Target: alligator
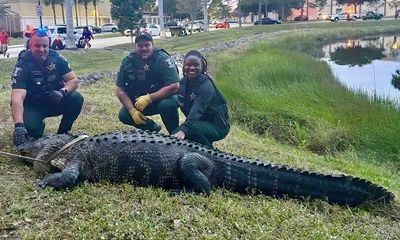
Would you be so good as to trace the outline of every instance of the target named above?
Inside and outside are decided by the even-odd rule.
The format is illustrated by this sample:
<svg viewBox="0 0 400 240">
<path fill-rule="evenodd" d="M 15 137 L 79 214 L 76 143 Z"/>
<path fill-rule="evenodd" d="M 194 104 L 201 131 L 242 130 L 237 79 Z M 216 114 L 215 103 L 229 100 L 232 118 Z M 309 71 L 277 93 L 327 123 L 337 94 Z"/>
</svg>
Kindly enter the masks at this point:
<svg viewBox="0 0 400 240">
<path fill-rule="evenodd" d="M 25 145 L 20 151 L 27 156 L 42 160 L 39 165 L 48 165 L 56 171 L 46 177 L 39 182 L 40 188 L 51 187 L 57 190 L 72 188 L 86 180 L 90 182 L 108 181 L 114 183 L 130 183 L 140 186 L 148 186 L 159 187 L 175 192 L 208 193 L 214 188 L 224 188 L 242 194 L 262 194 L 277 197 L 288 197 L 300 199 L 321 199 L 333 204 L 349 206 L 355 206 L 365 203 L 388 203 L 394 200 L 394 195 L 386 189 L 371 182 L 357 177 L 342 175 L 328 175 L 295 169 L 282 165 L 276 165 L 263 161 L 237 156 L 187 140 L 179 140 L 171 136 L 139 130 L 131 130 L 106 133 L 88 138 L 71 147 L 52 159 L 50 157 L 63 146 L 78 136 L 64 134 L 44 137 Z"/>
</svg>

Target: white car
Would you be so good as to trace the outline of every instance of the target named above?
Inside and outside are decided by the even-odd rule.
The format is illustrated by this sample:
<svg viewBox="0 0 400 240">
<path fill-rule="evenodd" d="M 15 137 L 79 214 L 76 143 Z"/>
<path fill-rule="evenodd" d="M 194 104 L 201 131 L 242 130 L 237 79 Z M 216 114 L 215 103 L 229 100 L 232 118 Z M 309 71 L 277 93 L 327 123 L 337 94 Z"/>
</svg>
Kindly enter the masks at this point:
<svg viewBox="0 0 400 240">
<path fill-rule="evenodd" d="M 74 32 L 78 33 L 76 34 L 81 34 L 82 36 L 83 32 L 83 31 L 86 26 L 78 26 L 74 28 Z M 89 31 L 93 33 L 93 30 L 91 26 L 88 26 Z"/>
<path fill-rule="evenodd" d="M 147 32 L 151 34 L 153 36 L 159 36 L 160 34 L 160 26 L 156 24 L 146 24 L 148 25 L 144 28 L 140 28 L 140 31 Z"/>
<path fill-rule="evenodd" d="M 335 15 L 331 16 L 330 19 L 332 22 L 336 22 L 342 20 L 350 20 L 355 21 L 360 17 L 356 14 L 351 14 L 344 12 L 340 12 Z"/>
<path fill-rule="evenodd" d="M 160 26 L 156 24 L 147 24 L 147 26 L 143 28 L 140 28 L 140 32 L 147 32 L 151 34 L 153 36 L 159 36 L 160 34 Z M 130 36 L 131 33 L 130 29 L 128 29 L 124 31 L 124 36 Z"/>
<path fill-rule="evenodd" d="M 61 40 L 64 46 L 65 44 L 65 42 L 67 33 L 67 29 L 66 25 L 55 25 L 53 26 L 49 26 L 47 27 L 48 31 L 48 36 L 50 37 L 51 41 L 50 47 L 51 46 L 53 46 L 54 41 L 56 38 Z M 75 31 L 74 32 L 75 43 L 78 47 L 79 43 L 79 39 L 81 38 L 82 34 L 80 34 Z"/>
<path fill-rule="evenodd" d="M 114 23 L 105 23 L 107 24 L 103 24 L 101 27 L 102 32 L 112 32 L 114 33 L 118 31 L 118 28 L 116 24 Z"/>
</svg>

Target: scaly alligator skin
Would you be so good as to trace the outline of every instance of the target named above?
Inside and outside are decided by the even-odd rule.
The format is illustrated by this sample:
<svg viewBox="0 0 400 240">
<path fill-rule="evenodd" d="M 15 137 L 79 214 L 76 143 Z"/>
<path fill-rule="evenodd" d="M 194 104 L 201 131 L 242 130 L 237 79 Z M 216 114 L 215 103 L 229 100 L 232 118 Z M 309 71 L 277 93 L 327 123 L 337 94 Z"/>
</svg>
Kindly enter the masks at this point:
<svg viewBox="0 0 400 240">
<path fill-rule="evenodd" d="M 320 174 L 254 160 L 229 154 L 192 142 L 184 140 L 178 140 L 172 137 L 138 130 L 129 132 L 114 132 L 91 137 L 69 150 L 67 154 L 63 156 L 67 160 L 60 172 L 53 173 L 40 182 L 41 187 L 52 187 L 56 189 L 72 188 L 83 181 L 95 182 L 106 180 L 115 183 L 122 183 L 127 182 L 140 186 L 150 186 L 161 187 L 165 189 L 180 190 L 209 193 L 214 187 L 223 187 L 239 193 L 252 193 L 269 195 L 279 197 L 286 196 L 296 198 L 319 198 L 335 204 L 353 206 L 361 204 L 367 201 L 388 203 L 394 199 L 394 195 L 382 187 L 360 178 L 342 175 L 338 176 Z M 56 135 L 37 140 L 32 146 L 25 151 L 29 156 L 45 159 L 74 137 L 70 135 Z"/>
</svg>

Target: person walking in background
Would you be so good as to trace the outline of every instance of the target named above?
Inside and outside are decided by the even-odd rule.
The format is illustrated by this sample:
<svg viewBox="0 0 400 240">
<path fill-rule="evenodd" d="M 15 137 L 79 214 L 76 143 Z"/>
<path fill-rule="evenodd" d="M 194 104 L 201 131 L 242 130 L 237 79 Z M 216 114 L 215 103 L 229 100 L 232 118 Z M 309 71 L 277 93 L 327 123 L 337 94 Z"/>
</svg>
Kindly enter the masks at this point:
<svg viewBox="0 0 400 240">
<path fill-rule="evenodd" d="M 8 58 L 9 56 L 9 54 L 7 53 L 9 42 L 10 42 L 8 33 L 6 32 L 4 28 L 1 28 L 0 31 L 0 51 L 3 55 L 3 56 Z"/>
<path fill-rule="evenodd" d="M 207 70 L 207 62 L 204 56 L 196 50 L 192 50 L 187 53 L 184 58 L 183 69 L 183 77 L 180 83 L 178 94 L 178 102 L 180 107 L 187 119 L 174 131 L 173 136 L 179 139 L 188 139 L 212 147 L 213 142 L 225 138 L 230 129 L 228 110 L 226 100 L 217 88 L 210 77 L 206 74 Z"/>
<path fill-rule="evenodd" d="M 26 24 L 26 28 L 23 32 L 23 39 L 24 47 L 25 49 L 29 49 L 29 40 L 31 37 L 32 32 L 33 34 L 34 29 L 28 24 Z"/>
<path fill-rule="evenodd" d="M 154 131 L 158 132 L 161 128 L 158 124 L 146 116 L 160 114 L 163 122 L 169 133 L 171 133 L 179 126 L 179 119 L 177 99 L 176 93 L 179 87 L 179 79 L 178 70 L 175 63 L 165 50 L 154 47 L 152 36 L 146 32 L 140 32 L 135 38 L 135 51 L 123 60 L 119 71 L 117 75 L 116 86 L 116 94 L 123 106 L 120 110 L 119 115 L 119 120 L 125 124 L 131 125 L 144 130 Z"/>
<path fill-rule="evenodd" d="M 43 120 L 48 117 L 57 116 L 62 115 L 57 134 L 67 133 L 71 129 L 74 122 L 79 115 L 84 101 L 80 93 L 75 90 L 78 88 L 78 80 L 76 74 L 71 70 L 68 61 L 55 51 L 49 49 L 50 40 L 45 31 L 38 30 L 32 33 L 30 41 L 30 50 L 25 51 L 17 62 L 11 77 L 12 81 L 11 108 L 15 128 L 13 136 L 13 142 L 17 148 L 31 138 L 38 138 L 42 136 L 45 126 Z"/>
<path fill-rule="evenodd" d="M 82 39 L 83 38 L 85 42 L 89 49 L 91 46 L 91 44 L 89 43 L 91 39 L 95 39 L 94 38 L 91 31 L 90 31 L 88 27 L 84 27 L 82 35 Z"/>
</svg>

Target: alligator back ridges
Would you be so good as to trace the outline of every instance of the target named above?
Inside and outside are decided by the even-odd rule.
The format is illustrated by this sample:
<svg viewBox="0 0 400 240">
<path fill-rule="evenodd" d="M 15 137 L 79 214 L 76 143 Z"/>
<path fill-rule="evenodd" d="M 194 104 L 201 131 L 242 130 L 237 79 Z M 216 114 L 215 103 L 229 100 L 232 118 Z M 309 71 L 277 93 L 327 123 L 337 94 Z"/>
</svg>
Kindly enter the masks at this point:
<svg viewBox="0 0 400 240">
<path fill-rule="evenodd" d="M 342 175 L 328 175 L 290 168 L 286 166 L 270 164 L 268 162 L 235 156 L 197 143 L 185 140 L 179 140 L 173 137 L 140 130 L 131 130 L 133 131 L 114 132 L 96 135 L 80 144 L 80 151 L 86 151 L 93 155 L 97 155 L 101 158 L 104 149 L 113 149 L 117 155 L 121 153 L 117 151 L 126 151 L 125 154 L 136 154 L 125 149 L 132 148 L 139 148 L 148 153 L 146 160 L 154 163 L 145 164 L 159 170 L 163 167 L 154 161 L 152 157 L 170 159 L 164 161 L 179 161 L 179 156 L 189 153 L 198 153 L 210 161 L 214 171 L 210 176 L 206 176 L 213 187 L 224 187 L 240 193 L 260 193 L 277 197 L 285 196 L 297 198 L 316 198 L 326 200 L 331 203 L 343 205 L 354 206 L 361 204 L 367 201 L 388 203 L 394 199 L 394 195 L 384 188 L 364 179 Z M 127 160 L 122 167 L 129 168 L 131 163 Z M 179 180 L 181 174 L 173 169 L 173 174 L 178 173 L 175 177 Z"/>
<path fill-rule="evenodd" d="M 359 205 L 365 202 L 373 202 L 388 203 L 394 200 L 394 195 L 384 188 L 364 179 L 343 175 L 328 175 L 290 168 L 286 166 L 275 165 L 260 161 L 256 161 L 249 159 L 226 155 L 223 161 L 220 160 L 218 165 L 220 173 L 219 185 L 237 192 L 242 193 L 252 192 L 281 197 L 286 196 L 294 198 L 303 198 L 307 197 L 327 200 L 328 202 L 343 205 L 354 206 Z"/>
</svg>

